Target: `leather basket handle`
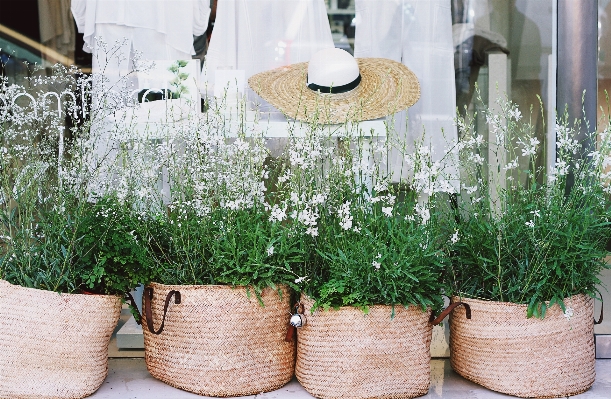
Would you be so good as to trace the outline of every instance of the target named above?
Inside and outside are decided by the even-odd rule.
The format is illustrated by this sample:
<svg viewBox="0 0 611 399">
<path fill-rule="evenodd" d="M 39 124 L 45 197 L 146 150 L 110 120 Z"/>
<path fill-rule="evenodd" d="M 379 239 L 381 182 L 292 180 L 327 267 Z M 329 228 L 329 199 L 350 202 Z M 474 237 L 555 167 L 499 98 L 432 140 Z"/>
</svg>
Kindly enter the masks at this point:
<svg viewBox="0 0 611 399">
<path fill-rule="evenodd" d="M 435 318 L 435 316 L 432 312 L 429 322 L 433 325 L 437 325 L 457 307 L 461 305 L 465 308 L 466 316 L 467 319 L 471 319 L 471 311 L 470 307 L 467 303 L 461 302 L 454 302 L 449 305 L 446 309 L 441 312 L 439 316 Z"/>
<path fill-rule="evenodd" d="M 141 325 L 142 321 L 142 316 L 136 304 L 135 300 L 131 294 L 131 293 L 127 292 L 126 294 L 125 292 L 126 301 L 129 301 L 131 307 L 134 312 L 132 312 L 135 320 L 138 325 Z"/>
<path fill-rule="evenodd" d="M 597 325 L 602 323 L 603 321 L 603 306 L 604 304 L 602 295 L 599 296 L 601 296 L 601 307 L 599 320 L 597 322 L 594 318 L 594 324 Z M 600 292 L 598 293 L 600 294 Z"/>
<path fill-rule="evenodd" d="M 175 298 L 175 304 L 181 304 L 181 296 L 180 292 L 175 290 L 171 290 L 167 295 L 165 300 L 164 311 L 161 325 L 159 330 L 155 331 L 152 315 L 151 301 L 153 297 L 153 287 L 146 287 L 144 291 L 144 304 L 147 326 L 151 333 L 157 335 L 161 334 L 164 328 L 165 321 L 170 301 L 173 295 Z"/>
</svg>

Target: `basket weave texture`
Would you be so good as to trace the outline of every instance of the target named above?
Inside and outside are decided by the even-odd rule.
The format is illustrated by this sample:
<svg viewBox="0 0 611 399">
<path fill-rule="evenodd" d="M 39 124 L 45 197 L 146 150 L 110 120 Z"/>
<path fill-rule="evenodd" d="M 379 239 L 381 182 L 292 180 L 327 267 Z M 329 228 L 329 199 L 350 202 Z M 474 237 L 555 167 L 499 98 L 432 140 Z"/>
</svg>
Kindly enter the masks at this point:
<svg viewBox="0 0 611 399">
<path fill-rule="evenodd" d="M 290 307 L 290 295 L 288 287 L 281 287 L 282 297 L 276 291 L 268 288 L 264 290 L 261 296 L 265 306 L 260 305 L 252 289 L 248 298 L 246 288 L 214 285 L 165 285 L 153 283 L 148 286 L 154 289 L 151 304 L 154 325 L 157 329 L 162 320 L 166 294 L 172 290 L 180 291 L 182 299 L 180 304 L 170 303 L 165 321 L 165 328 L 158 336 L 149 332 L 144 321 L 145 358 L 148 370 L 154 377 L 172 386 L 201 395 L 223 397 L 252 395 L 277 389 L 289 382 L 294 374 L 295 354 L 295 342 L 285 342 L 288 326 Z"/>
<path fill-rule="evenodd" d="M 563 397 L 579 394 L 589 389 L 595 381 L 595 356 L 593 326 L 594 299 L 583 295 L 576 295 L 564 300 L 565 305 L 574 311 L 569 320 L 558 305 L 549 308 L 544 319 L 526 318 L 527 305 L 453 297 L 453 301 L 461 300 L 471 306 L 472 318 L 467 321 L 464 312 L 456 311 L 451 314 L 450 333 L 451 367 L 465 378 L 492 390 L 520 397 L 534 397 L 538 398 Z"/>
<path fill-rule="evenodd" d="M 106 378 L 108 370 L 108 346 L 113 331 L 117 324 L 121 308 L 121 299 L 115 296 L 70 294 L 63 294 L 13 285 L 0 279 L 0 398 L 21 399 L 38 398 L 82 398 L 90 395 L 98 389 Z"/>
<path fill-rule="evenodd" d="M 296 376 L 303 387 L 315 397 L 324 399 L 339 398 L 345 399 L 360 398 L 411 398 L 423 395 L 428 392 L 430 381 L 430 344 L 432 336 L 432 326 L 429 322 L 431 311 L 423 312 L 420 308 L 412 306 L 405 308 L 399 305 L 394 308 L 395 316 L 391 319 L 392 307 L 381 305 L 370 306 L 368 315 L 356 307 L 343 307 L 337 310 L 322 311 L 318 310 L 311 314 L 312 300 L 302 295 L 306 324 L 298 330 Z"/>
</svg>

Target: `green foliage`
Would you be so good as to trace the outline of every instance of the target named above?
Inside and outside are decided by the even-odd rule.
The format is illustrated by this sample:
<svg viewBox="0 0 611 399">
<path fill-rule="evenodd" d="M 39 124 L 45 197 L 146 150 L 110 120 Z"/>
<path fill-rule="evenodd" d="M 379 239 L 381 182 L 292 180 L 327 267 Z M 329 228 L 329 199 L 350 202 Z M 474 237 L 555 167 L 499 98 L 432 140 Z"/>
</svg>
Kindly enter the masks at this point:
<svg viewBox="0 0 611 399">
<path fill-rule="evenodd" d="M 263 209 L 257 208 L 232 210 L 219 208 L 206 215 L 200 215 L 186 207 L 172 209 L 167 215 L 158 215 L 148 222 L 148 239 L 153 257 L 154 277 L 165 284 L 225 284 L 233 286 L 251 286 L 258 293 L 265 287 L 275 288 L 277 284 L 286 284 L 296 289 L 295 279 L 304 259 L 300 237 L 289 235 L 289 230 L 279 223 L 270 222 L 268 213 Z"/>
<path fill-rule="evenodd" d="M 578 127 L 568 125 L 566 121 L 557 125 L 558 137 L 558 156 L 555 168 L 547 173 L 537 165 L 538 141 L 534 137 L 534 128 L 527 122 L 522 121 L 518 110 L 511 103 L 503 105 L 503 115 L 487 115 L 497 133 L 499 144 L 495 151 L 500 162 L 499 170 L 507 170 L 507 188 L 503 187 L 492 167 L 489 172 L 482 165 L 467 162 L 487 144 L 477 138 L 468 123 L 459 123 L 464 129 L 464 146 L 461 150 L 463 191 L 454 214 L 449 216 L 447 220 L 459 220 L 455 225 L 448 225 L 447 235 L 454 234 L 450 249 L 453 255 L 451 273 L 447 274 L 453 292 L 461 295 L 528 305 L 527 316 L 543 318 L 547 308 L 557 303 L 564 309 L 563 299 L 576 294 L 585 294 L 595 297 L 600 273 L 605 267 L 606 245 L 611 236 L 611 211 L 609 207 L 608 180 L 604 166 L 611 158 L 608 133 L 602 133 L 597 150 L 580 159 L 582 144 L 575 139 Z M 490 183 L 486 183 L 480 178 L 488 174 Z M 502 164 L 502 153 L 507 156 L 506 164 Z"/>
<path fill-rule="evenodd" d="M 79 260 L 82 272 L 80 276 L 85 289 L 100 293 L 121 295 L 128 292 L 142 282 L 150 281 L 151 268 L 147 264 L 150 259 L 147 253 L 147 247 L 143 241 L 143 227 L 141 221 L 142 217 L 129 206 L 120 202 L 114 197 L 104 197 L 94 204 L 88 204 L 88 210 L 78 228 L 77 235 L 81 237 L 80 244 L 83 248 L 83 255 Z"/>
<path fill-rule="evenodd" d="M 174 89 L 172 94 L 176 96 L 175 98 L 180 98 L 184 94 L 188 94 L 189 92 L 188 87 L 182 83 L 189 78 L 189 74 L 181 71 L 181 69 L 187 66 L 188 62 L 183 60 L 177 60 L 167 69 L 174 74 L 174 77 L 170 83 L 170 84 Z"/>
<path fill-rule="evenodd" d="M 382 211 L 382 206 L 378 204 L 372 205 L 370 209 L 357 210 L 352 213 L 357 224 L 363 226 L 360 231 L 344 230 L 338 221 L 330 217 L 326 219 L 316 243 L 315 249 L 318 255 L 320 264 L 316 274 L 312 275 L 305 288 L 309 295 L 316 299 L 315 307 L 330 308 L 337 308 L 341 306 L 356 306 L 367 312 L 368 306 L 378 304 L 411 306 L 412 305 L 439 310 L 443 305 L 441 294 L 443 287 L 442 275 L 447 263 L 447 257 L 441 250 L 435 217 L 425 223 L 413 215 L 413 207 L 402 201 L 394 207 L 392 216 L 385 215 Z"/>
<path fill-rule="evenodd" d="M 95 204 L 80 202 L 74 198 L 65 198 L 61 204 L 46 203 L 37 210 L 28 221 L 16 219 L 19 212 L 19 206 L 14 207 L 11 212 L 0 216 L 6 231 L 10 230 L 13 234 L 10 239 L 5 236 L 3 250 L 0 256 L 0 278 L 22 286 L 60 292 L 73 293 L 85 290 L 100 294 L 122 295 L 137 286 L 139 282 L 148 280 L 146 247 L 138 242 L 138 223 L 135 215 L 126 207 L 117 203 L 116 199 L 104 198 Z"/>
</svg>

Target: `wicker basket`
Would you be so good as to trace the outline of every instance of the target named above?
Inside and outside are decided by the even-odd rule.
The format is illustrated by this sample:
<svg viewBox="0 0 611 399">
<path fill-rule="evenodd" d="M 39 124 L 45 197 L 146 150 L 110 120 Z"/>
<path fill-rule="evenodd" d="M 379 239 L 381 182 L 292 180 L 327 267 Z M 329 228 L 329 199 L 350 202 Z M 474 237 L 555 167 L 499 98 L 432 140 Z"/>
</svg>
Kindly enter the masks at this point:
<svg viewBox="0 0 611 399">
<path fill-rule="evenodd" d="M 117 324 L 121 308 L 120 297 L 98 295 L 64 294 L 16 286 L 0 279 L 0 398 L 83 398 L 95 392 L 106 378 L 108 370 L 108 346 L 113 331 Z"/>
<path fill-rule="evenodd" d="M 591 387 L 595 379 L 595 357 L 593 327 L 593 299 L 583 295 L 577 295 L 564 300 L 565 305 L 573 310 L 573 316 L 567 319 L 558 304 L 548 309 L 544 319 L 526 318 L 527 305 L 459 298 L 471 306 L 473 319 L 466 320 L 463 312 L 452 312 L 450 327 L 451 367 L 465 378 L 492 390 L 520 397 L 564 397 L 582 393 Z"/>
<path fill-rule="evenodd" d="M 143 318 L 145 347 L 145 358 L 148 370 L 154 377 L 172 386 L 202 395 L 223 397 L 251 395 L 277 389 L 289 382 L 294 374 L 295 342 L 285 342 L 290 308 L 290 295 L 288 287 L 282 287 L 282 296 L 272 289 L 265 289 L 261 295 L 265 306 L 261 307 L 252 289 L 249 298 L 245 287 L 232 288 L 228 286 L 203 285 L 199 286 L 184 285 L 179 286 L 153 283 L 144 291 L 145 306 L 152 316 L 147 321 L 146 312 Z M 157 329 L 154 334 L 146 327 L 150 320 Z M 164 321 L 164 308 L 168 311 Z"/>
<path fill-rule="evenodd" d="M 362 310 L 352 307 L 343 307 L 338 310 L 322 311 L 318 310 L 311 314 L 312 300 L 302 296 L 306 324 L 298 330 L 296 376 L 304 388 L 315 397 L 324 399 L 337 398 L 411 398 L 423 395 L 428 392 L 430 381 L 430 344 L 432 336 L 432 326 L 429 321 L 431 312 L 422 312 L 421 308 L 396 306 L 394 310 L 395 316 L 391 319 L 392 306 L 377 305 L 369 307 L 369 314 L 365 316 Z"/>
</svg>

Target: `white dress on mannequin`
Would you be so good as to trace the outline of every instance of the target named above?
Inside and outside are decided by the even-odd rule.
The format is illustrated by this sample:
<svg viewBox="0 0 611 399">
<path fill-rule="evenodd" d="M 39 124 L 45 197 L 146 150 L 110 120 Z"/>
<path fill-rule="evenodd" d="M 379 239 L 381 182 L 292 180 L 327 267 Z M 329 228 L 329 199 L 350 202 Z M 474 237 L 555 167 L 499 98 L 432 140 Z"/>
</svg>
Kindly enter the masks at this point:
<svg viewBox="0 0 611 399">
<path fill-rule="evenodd" d="M 135 50 L 140 52 L 144 60 L 189 60 L 194 53 L 193 44 L 193 35 L 202 35 L 206 30 L 210 13 L 209 0 L 72 0 L 71 9 L 77 24 L 78 31 L 84 34 L 84 50 L 93 53 L 93 73 L 103 73 L 108 79 L 109 84 L 113 85 L 133 69 L 132 62 Z M 100 38 L 107 44 L 107 48 L 112 48 L 117 42 L 121 44 L 111 58 L 96 38 Z"/>
<path fill-rule="evenodd" d="M 443 156 L 444 150 L 457 142 L 457 130 L 455 125 L 456 107 L 454 56 L 450 0 L 355 0 L 356 12 L 355 57 L 382 57 L 401 62 L 412 70 L 418 78 L 421 86 L 421 96 L 417 103 L 407 110 L 408 120 L 407 127 L 405 110 L 395 115 L 395 127 L 398 133 L 404 137 L 411 146 L 426 131 L 425 143 L 431 145 L 435 151 L 434 159 L 438 160 Z M 395 159 L 394 163 L 399 166 L 401 159 Z M 456 173 L 455 169 L 447 172 Z"/>
<path fill-rule="evenodd" d="M 322 49 L 334 47 L 324 0 L 218 0 L 215 25 L 206 59 L 206 67 L 207 75 L 203 77 L 210 84 L 214 84 L 214 74 L 217 69 L 225 69 L 244 70 L 245 80 L 257 73 L 283 66 L 308 61 L 313 54 Z"/>
</svg>

